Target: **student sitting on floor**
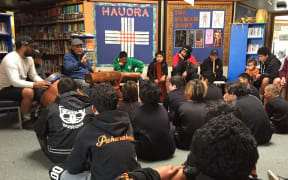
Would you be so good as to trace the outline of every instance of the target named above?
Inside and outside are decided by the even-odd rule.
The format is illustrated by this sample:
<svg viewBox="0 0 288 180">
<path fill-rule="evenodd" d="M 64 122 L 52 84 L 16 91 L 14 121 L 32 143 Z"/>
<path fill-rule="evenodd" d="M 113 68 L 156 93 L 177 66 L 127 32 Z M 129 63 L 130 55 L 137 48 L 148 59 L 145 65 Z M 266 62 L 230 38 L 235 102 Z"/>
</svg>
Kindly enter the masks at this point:
<svg viewBox="0 0 288 180">
<path fill-rule="evenodd" d="M 130 120 L 132 120 L 135 116 L 135 110 L 142 105 L 138 101 L 138 89 L 137 85 L 135 81 L 127 81 L 124 85 L 121 90 L 123 97 L 123 101 L 119 101 L 119 108 L 118 110 L 126 112 L 129 114 Z"/>
<path fill-rule="evenodd" d="M 248 91 L 244 84 L 243 84 L 238 81 L 234 81 L 236 82 L 231 82 L 226 85 L 226 92 L 224 96 L 223 97 L 225 101 L 235 103 L 240 109 L 242 115 L 242 119 L 243 121 L 251 131 L 252 135 L 254 135 L 255 138 L 258 144 L 258 145 L 268 143 L 272 137 L 273 131 L 270 125 L 269 120 L 269 119 L 266 113 L 263 105 L 258 98 L 255 97 L 248 94 Z"/>
<path fill-rule="evenodd" d="M 174 122 L 174 124 L 176 128 L 174 134 L 177 148 L 184 149 L 188 150 L 190 147 L 192 137 L 195 131 L 196 130 L 201 127 L 204 123 L 204 115 L 205 115 L 204 111 L 205 107 L 204 98 L 207 92 L 207 88 L 206 84 L 199 80 L 190 80 L 186 86 L 185 91 L 186 98 L 188 101 L 179 106 L 178 110 L 176 112 L 176 118 Z"/>
<path fill-rule="evenodd" d="M 144 160 L 148 160 L 153 161 L 160 160 L 168 158 L 172 156 L 175 150 L 175 145 L 172 134 L 170 130 L 168 113 L 162 105 L 158 104 L 160 100 L 161 95 L 161 91 L 157 84 L 150 81 L 145 81 L 141 84 L 140 91 L 140 97 L 143 103 L 144 104 L 135 111 L 135 117 L 132 121 L 133 128 L 134 132 L 134 136 L 136 141 L 136 149 L 137 157 Z"/>
<path fill-rule="evenodd" d="M 207 93 L 205 97 L 206 102 L 207 101 L 212 100 L 217 100 L 222 99 L 223 96 L 222 91 L 220 88 L 213 84 L 213 76 L 209 73 L 204 72 L 201 76 L 201 80 L 207 85 Z"/>
<path fill-rule="evenodd" d="M 251 135 L 249 130 L 241 120 L 239 120 L 233 111 L 231 112 L 226 110 L 230 108 L 227 104 L 225 107 L 225 112 L 220 112 L 218 116 L 215 116 L 195 132 L 191 144 L 191 151 L 186 161 L 182 167 L 172 167 L 171 165 L 157 168 L 155 170 L 151 168 L 139 169 L 121 175 L 117 180 L 124 180 L 129 178 L 131 180 L 179 180 L 252 180 L 249 175 L 255 166 L 259 156 L 256 143 L 254 137 Z"/>
<path fill-rule="evenodd" d="M 247 73 L 243 73 L 238 76 L 239 81 L 245 85 L 247 87 L 249 94 L 254 96 L 258 98 L 259 99 L 260 99 L 260 95 L 258 90 L 252 83 L 253 81 L 251 75 L 250 77 Z"/>
<path fill-rule="evenodd" d="M 50 177 L 60 177 L 60 180 L 77 180 L 81 179 L 90 180 L 90 179 L 109 180 L 116 178 L 119 174 L 139 168 L 139 165 L 136 159 L 135 147 L 134 142 L 133 133 L 128 114 L 124 112 L 116 110 L 119 97 L 118 93 L 109 83 L 99 83 L 94 89 L 92 93 L 93 107 L 94 112 L 99 114 L 94 116 L 91 122 L 81 129 L 78 134 L 74 143 L 73 150 L 66 160 L 66 165 L 68 169 L 64 171 L 62 167 L 57 166 L 52 168 L 50 172 Z M 85 171 L 85 166 L 86 162 L 90 162 L 90 170 Z"/>
<path fill-rule="evenodd" d="M 288 133 L 288 102 L 286 101 L 281 97 L 280 98 L 280 94 L 276 85 L 271 84 L 267 86 L 266 86 L 264 95 L 265 97 L 265 102 L 267 102 L 265 108 L 267 113 L 270 120 L 273 124 L 275 129 L 275 132 L 280 133 Z"/>
<path fill-rule="evenodd" d="M 76 84 L 73 79 L 66 77 L 59 81 L 57 87 L 60 95 L 56 98 L 54 102 L 50 104 L 41 112 L 39 117 L 35 124 L 34 128 L 40 144 L 42 149 L 51 161 L 55 163 L 60 163 L 64 161 L 70 153 L 76 136 L 78 132 L 89 120 L 88 116 L 93 114 L 91 105 L 91 101 L 88 96 L 83 96 L 75 91 L 79 91 Z"/>
<path fill-rule="evenodd" d="M 168 86 L 169 91 L 170 91 L 166 97 L 164 102 L 163 105 L 166 109 L 168 112 L 170 121 L 173 122 L 175 121 L 175 113 L 178 108 L 182 103 L 186 102 L 185 91 L 185 83 L 186 83 L 184 78 L 180 76 L 176 75 L 177 76 L 172 76 L 169 81 L 169 88 Z"/>
<path fill-rule="evenodd" d="M 259 74 L 259 71 L 257 67 L 257 60 L 255 59 L 250 59 L 252 60 L 248 60 L 247 63 L 247 67 L 248 67 L 246 71 L 244 72 L 246 73 L 253 79 L 255 79 L 257 74 Z"/>
</svg>

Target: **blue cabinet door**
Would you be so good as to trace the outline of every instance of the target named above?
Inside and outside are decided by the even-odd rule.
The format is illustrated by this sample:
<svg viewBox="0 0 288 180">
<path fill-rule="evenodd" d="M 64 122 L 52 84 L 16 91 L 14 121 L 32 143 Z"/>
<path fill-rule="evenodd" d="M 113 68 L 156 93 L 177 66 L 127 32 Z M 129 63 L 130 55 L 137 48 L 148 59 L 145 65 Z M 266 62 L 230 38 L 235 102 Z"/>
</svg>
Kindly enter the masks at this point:
<svg viewBox="0 0 288 180">
<path fill-rule="evenodd" d="M 230 47 L 229 57 L 228 76 L 228 81 L 233 81 L 237 80 L 239 75 L 244 72 L 245 72 L 246 62 L 247 41 L 248 35 L 247 37 L 248 31 L 248 25 L 246 24 L 232 24 L 231 27 Z"/>
</svg>

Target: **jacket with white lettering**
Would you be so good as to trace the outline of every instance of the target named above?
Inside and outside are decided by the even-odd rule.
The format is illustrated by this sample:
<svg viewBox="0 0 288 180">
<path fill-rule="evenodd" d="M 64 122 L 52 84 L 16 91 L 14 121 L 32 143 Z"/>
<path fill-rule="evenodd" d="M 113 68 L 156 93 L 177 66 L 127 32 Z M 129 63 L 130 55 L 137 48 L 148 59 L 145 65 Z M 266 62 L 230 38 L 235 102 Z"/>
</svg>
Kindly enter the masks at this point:
<svg viewBox="0 0 288 180">
<path fill-rule="evenodd" d="M 46 108 L 41 111 L 38 119 L 34 127 L 37 137 L 46 142 L 47 142 L 47 149 L 49 153 L 55 154 L 66 155 L 70 154 L 76 136 L 80 128 L 82 128 L 85 124 L 89 122 L 88 116 L 93 114 L 91 105 L 91 101 L 88 96 L 83 96 L 74 91 L 64 93 L 57 97 L 53 103 L 49 104 Z"/>
<path fill-rule="evenodd" d="M 80 130 L 76 138 L 73 150 L 67 159 L 66 163 L 69 173 L 74 174 L 81 173 L 86 162 L 90 161 L 91 167 L 90 165 L 91 176 L 92 180 L 100 179 L 103 180 L 110 180 L 115 178 L 125 172 L 131 171 L 140 167 L 136 159 L 136 155 L 134 141 L 133 132 L 128 113 L 120 111 L 105 111 L 93 117 L 92 121 Z"/>
</svg>

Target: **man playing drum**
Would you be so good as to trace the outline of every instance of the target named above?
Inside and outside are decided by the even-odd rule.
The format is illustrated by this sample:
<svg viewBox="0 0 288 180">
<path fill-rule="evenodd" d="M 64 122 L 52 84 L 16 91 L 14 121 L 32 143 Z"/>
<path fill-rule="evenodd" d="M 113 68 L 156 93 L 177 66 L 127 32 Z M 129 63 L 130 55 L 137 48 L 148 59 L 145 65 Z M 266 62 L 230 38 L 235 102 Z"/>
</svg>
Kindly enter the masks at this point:
<svg viewBox="0 0 288 180">
<path fill-rule="evenodd" d="M 23 119 L 27 120 L 31 119 L 30 111 L 32 107 L 32 103 L 34 98 L 34 93 L 33 88 L 41 88 L 45 89 L 50 86 L 50 82 L 45 81 L 40 77 L 38 75 L 35 69 L 33 58 L 29 56 L 31 56 L 34 50 L 33 44 L 33 40 L 28 36 L 24 36 L 16 38 L 16 51 L 11 52 L 6 55 L 1 62 L 0 67 L 0 99 L 5 100 L 21 101 L 21 107 L 23 115 Z M 26 81 L 27 77 L 34 82 Z"/>
</svg>

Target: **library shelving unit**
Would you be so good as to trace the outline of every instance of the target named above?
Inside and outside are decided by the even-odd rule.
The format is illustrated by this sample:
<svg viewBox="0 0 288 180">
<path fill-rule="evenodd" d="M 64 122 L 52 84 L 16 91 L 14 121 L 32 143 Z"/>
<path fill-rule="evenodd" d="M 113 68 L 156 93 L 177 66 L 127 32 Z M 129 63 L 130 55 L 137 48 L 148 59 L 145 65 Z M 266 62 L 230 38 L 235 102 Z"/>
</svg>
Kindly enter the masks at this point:
<svg viewBox="0 0 288 180">
<path fill-rule="evenodd" d="M 0 62 L 7 53 L 13 51 L 12 33 L 11 26 L 11 16 L 10 14 L 0 13 Z"/>
<path fill-rule="evenodd" d="M 69 2 L 68 1 L 56 4 L 55 6 L 51 7 L 40 8 L 35 10 L 25 11 L 19 12 L 15 14 L 16 37 L 19 35 L 28 35 L 32 37 L 35 42 L 36 40 L 39 44 L 39 48 L 46 49 L 46 55 L 43 62 L 44 64 L 44 71 L 47 73 L 53 73 L 58 70 L 63 61 L 64 54 L 70 50 L 70 43 L 73 35 L 94 34 L 93 2 L 74 0 Z M 93 45 L 94 47 L 94 41 L 92 41 Z"/>
<path fill-rule="evenodd" d="M 258 49 L 264 46 L 265 28 L 266 23 L 248 23 L 246 24 L 232 24 L 231 26 L 230 49 L 229 56 L 228 77 L 228 81 L 233 81 L 238 79 L 238 77 L 241 73 L 245 72 L 246 66 L 246 62 L 251 59 L 256 59 L 259 66 L 259 62 L 257 54 Z"/>
</svg>

